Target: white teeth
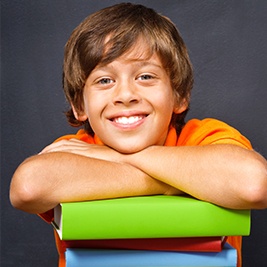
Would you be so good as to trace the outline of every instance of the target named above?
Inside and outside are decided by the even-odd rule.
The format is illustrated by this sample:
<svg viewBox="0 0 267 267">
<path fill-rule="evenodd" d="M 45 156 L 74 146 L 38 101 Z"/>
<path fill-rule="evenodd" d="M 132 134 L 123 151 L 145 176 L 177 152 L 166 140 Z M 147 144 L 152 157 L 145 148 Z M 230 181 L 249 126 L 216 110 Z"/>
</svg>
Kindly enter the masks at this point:
<svg viewBox="0 0 267 267">
<path fill-rule="evenodd" d="M 114 119 L 114 122 L 121 124 L 132 124 L 142 119 L 144 117 L 140 116 L 132 116 L 130 117 L 119 117 Z"/>
</svg>

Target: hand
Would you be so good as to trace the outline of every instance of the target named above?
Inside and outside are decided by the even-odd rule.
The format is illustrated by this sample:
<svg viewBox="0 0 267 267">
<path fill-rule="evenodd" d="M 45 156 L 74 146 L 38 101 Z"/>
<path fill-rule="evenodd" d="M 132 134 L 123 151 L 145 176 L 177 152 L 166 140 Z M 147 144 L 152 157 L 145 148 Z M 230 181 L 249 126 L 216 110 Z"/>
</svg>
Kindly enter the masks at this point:
<svg viewBox="0 0 267 267">
<path fill-rule="evenodd" d="M 51 144 L 44 148 L 39 154 L 42 154 L 56 152 L 63 152 L 76 154 L 87 157 L 95 158 L 108 161 L 118 162 L 122 162 L 122 159 L 123 155 L 116 151 L 104 145 L 101 145 L 89 144 L 80 140 L 75 139 L 72 139 L 68 140 L 62 140 Z"/>
</svg>

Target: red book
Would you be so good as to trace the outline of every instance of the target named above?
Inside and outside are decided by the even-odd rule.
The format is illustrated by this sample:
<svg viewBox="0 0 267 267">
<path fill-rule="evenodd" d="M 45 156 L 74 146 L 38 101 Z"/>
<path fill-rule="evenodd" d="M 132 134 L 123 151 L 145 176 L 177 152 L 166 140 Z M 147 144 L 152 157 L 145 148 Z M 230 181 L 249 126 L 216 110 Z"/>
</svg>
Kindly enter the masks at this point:
<svg viewBox="0 0 267 267">
<path fill-rule="evenodd" d="M 221 251 L 226 240 L 226 237 L 187 237 L 183 238 L 158 238 L 136 239 L 109 239 L 87 240 L 65 240 L 61 242 L 65 248 L 80 248 L 103 249 L 117 249 L 140 250 L 145 250 L 168 251 L 186 251 L 190 252 L 194 251 L 203 252 L 219 252 Z"/>
</svg>

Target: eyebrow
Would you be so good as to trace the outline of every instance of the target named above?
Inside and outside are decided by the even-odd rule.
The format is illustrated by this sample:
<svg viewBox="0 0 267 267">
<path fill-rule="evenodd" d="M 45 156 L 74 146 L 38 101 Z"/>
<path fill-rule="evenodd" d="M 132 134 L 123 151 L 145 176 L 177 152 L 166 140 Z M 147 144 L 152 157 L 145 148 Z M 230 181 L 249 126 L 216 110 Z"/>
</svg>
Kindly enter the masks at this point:
<svg viewBox="0 0 267 267">
<path fill-rule="evenodd" d="M 134 60 L 130 60 L 130 61 L 134 61 L 135 64 L 140 66 L 141 67 L 149 65 L 151 65 L 162 69 L 163 68 L 162 65 L 160 65 L 156 63 L 152 62 L 154 61 L 150 61 L 144 60 L 146 61 L 135 59 Z"/>
</svg>

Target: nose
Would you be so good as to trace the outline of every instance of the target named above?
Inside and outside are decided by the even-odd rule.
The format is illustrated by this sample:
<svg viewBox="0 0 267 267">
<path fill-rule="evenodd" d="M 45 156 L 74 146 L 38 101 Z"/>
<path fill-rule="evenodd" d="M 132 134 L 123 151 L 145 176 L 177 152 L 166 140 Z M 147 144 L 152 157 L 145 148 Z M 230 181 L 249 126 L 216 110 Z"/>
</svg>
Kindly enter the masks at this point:
<svg viewBox="0 0 267 267">
<path fill-rule="evenodd" d="M 140 101 L 140 95 L 137 88 L 134 84 L 134 82 L 124 82 L 117 84 L 117 85 L 114 91 L 113 102 L 115 105 L 122 104 L 127 105 L 125 106 L 131 105 Z"/>
</svg>

